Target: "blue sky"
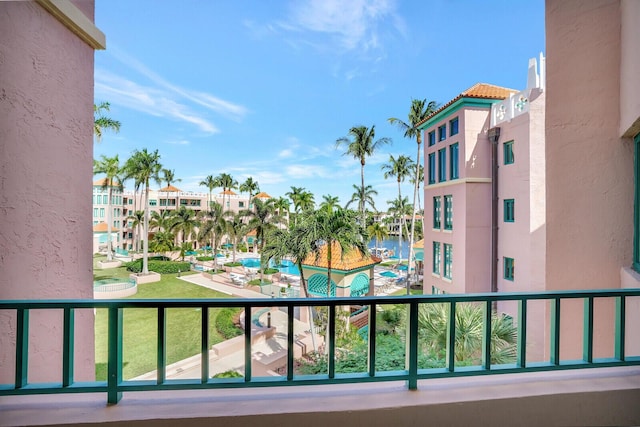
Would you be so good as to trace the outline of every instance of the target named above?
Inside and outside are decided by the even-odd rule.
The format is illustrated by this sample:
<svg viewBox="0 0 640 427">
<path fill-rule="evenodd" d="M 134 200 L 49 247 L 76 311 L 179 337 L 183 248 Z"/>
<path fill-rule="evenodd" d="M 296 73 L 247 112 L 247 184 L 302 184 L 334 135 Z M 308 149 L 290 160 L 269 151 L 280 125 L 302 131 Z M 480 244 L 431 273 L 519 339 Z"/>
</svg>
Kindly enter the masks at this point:
<svg viewBox="0 0 640 427">
<path fill-rule="evenodd" d="M 174 184 L 185 191 L 208 192 L 197 184 L 206 176 L 228 173 L 241 183 L 250 176 L 259 182 L 261 190 L 275 197 L 284 196 L 291 186 L 303 187 L 314 193 L 318 204 L 326 193 L 340 198 L 342 206 L 349 200 L 360 177 L 360 163 L 335 147 L 335 141 L 357 125 L 376 126 L 376 138 L 389 137 L 394 142 L 366 161 L 365 180 L 379 192 L 375 207 L 386 212 L 387 201 L 397 197 L 397 182 L 384 179 L 381 166 L 392 155 L 404 154 L 415 158 L 416 144 L 386 122 L 389 117 L 406 118 L 412 97 L 444 103 L 479 81 L 517 89 L 525 88 L 528 59 L 544 51 L 544 0 L 440 0 L 428 1 L 358 0 L 224 1 L 96 0 L 95 22 L 107 36 L 107 50 L 95 53 L 95 100 L 111 102 L 110 116 L 122 123 L 120 134 L 105 134 L 101 142 L 94 145 L 94 157 L 119 155 L 122 162 L 136 149 L 159 150 L 164 168 L 174 169 L 181 182 Z M 412 186 L 407 180 L 401 191 L 412 199 Z"/>
</svg>

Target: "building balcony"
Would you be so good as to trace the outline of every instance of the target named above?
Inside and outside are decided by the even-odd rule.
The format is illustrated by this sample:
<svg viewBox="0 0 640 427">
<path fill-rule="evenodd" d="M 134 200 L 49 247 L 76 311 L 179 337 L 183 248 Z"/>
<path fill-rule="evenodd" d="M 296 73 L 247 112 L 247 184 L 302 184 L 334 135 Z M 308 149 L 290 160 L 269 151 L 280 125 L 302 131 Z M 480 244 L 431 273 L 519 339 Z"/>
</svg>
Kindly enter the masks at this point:
<svg viewBox="0 0 640 427">
<path fill-rule="evenodd" d="M 425 422 L 436 425 L 637 425 L 640 421 L 640 338 L 635 327 L 639 313 L 640 289 L 531 293 L 343 298 L 286 299 L 0 301 L 0 310 L 13 311 L 16 321 L 15 382 L 0 385 L 0 425 L 112 423 L 120 425 L 157 425 L 177 422 L 187 425 L 248 425 L 252 423 L 283 426 L 319 425 L 341 422 L 351 425 L 413 425 Z M 166 311 L 177 308 L 196 309 L 201 315 L 201 342 L 209 343 L 208 310 L 229 306 L 243 309 L 247 313 L 277 307 L 287 313 L 282 348 L 287 353 L 281 374 L 258 375 L 253 369 L 254 352 L 253 321 L 244 322 L 244 372 L 241 378 L 211 378 L 210 347 L 202 344 L 201 354 L 195 356 L 198 374 L 195 378 L 171 379 L 167 365 Z M 75 310 L 108 309 L 108 364 L 106 381 L 77 382 L 74 378 L 74 314 Z M 153 379 L 123 379 L 123 312 L 136 307 L 157 311 L 157 371 Z M 60 310 L 63 330 L 61 380 L 58 384 L 29 382 L 29 349 L 38 343 L 30 343 L 29 318 L 31 311 Z M 299 375 L 294 372 L 294 354 L 299 343 L 294 331 L 296 307 L 327 306 L 326 373 L 318 375 Z M 368 308 L 366 371 L 354 373 L 337 372 L 336 321 L 344 307 L 356 304 Z M 406 331 L 405 370 L 380 371 L 377 332 L 377 309 L 388 304 L 404 305 L 407 315 L 400 329 Z M 420 308 L 430 303 L 447 305 L 446 356 L 441 368 L 422 367 L 419 356 L 421 347 Z M 506 300 L 518 304 L 516 357 L 512 364 L 492 363 L 491 330 L 493 306 Z M 482 307 L 482 346 L 478 364 L 464 367 L 456 357 L 456 314 L 467 303 Z M 529 308 L 542 303 L 548 310 L 544 359 L 530 360 L 531 335 L 540 322 Z M 597 336 L 603 323 L 613 324 L 611 348 L 599 349 Z M 565 340 L 580 334 L 579 348 L 566 349 Z M 578 323 L 570 311 L 576 302 L 581 306 Z M 611 313 L 597 309 L 602 302 L 613 307 Z"/>
</svg>

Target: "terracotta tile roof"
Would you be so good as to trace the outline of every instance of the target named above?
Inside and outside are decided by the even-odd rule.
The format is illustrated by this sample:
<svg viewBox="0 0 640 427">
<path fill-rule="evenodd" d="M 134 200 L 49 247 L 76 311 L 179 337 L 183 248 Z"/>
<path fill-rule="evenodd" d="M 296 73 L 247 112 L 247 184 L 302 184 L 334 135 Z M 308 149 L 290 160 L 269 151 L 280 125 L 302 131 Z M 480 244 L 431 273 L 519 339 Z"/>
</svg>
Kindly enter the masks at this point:
<svg viewBox="0 0 640 427">
<path fill-rule="evenodd" d="M 105 222 L 100 222 L 100 223 L 93 226 L 93 231 L 96 232 L 107 232 L 108 230 L 107 223 Z M 111 231 L 114 232 L 118 231 L 118 229 L 114 227 L 112 227 Z"/>
<path fill-rule="evenodd" d="M 265 192 L 261 192 L 253 196 L 254 198 L 267 199 L 268 199 L 272 197 Z"/>
<path fill-rule="evenodd" d="M 237 193 L 236 193 L 231 190 L 225 190 L 219 194 L 228 195 L 237 195 Z"/>
<path fill-rule="evenodd" d="M 158 192 L 181 192 L 183 191 L 173 185 L 169 185 L 158 190 Z"/>
<path fill-rule="evenodd" d="M 104 178 L 94 181 L 93 184 L 95 186 L 105 186 L 105 184 L 108 184 L 107 179 L 108 178 Z M 118 186 L 119 184 L 120 183 L 116 180 L 113 180 L 112 186 Z"/>
<path fill-rule="evenodd" d="M 250 231 L 245 235 L 248 236 L 257 236 L 257 231 L 254 229 Z"/>
<path fill-rule="evenodd" d="M 413 248 L 416 249 L 423 249 L 424 247 L 424 239 L 421 239 L 413 245 Z"/>
<path fill-rule="evenodd" d="M 382 259 L 367 254 L 363 256 L 362 252 L 355 248 L 345 253 L 343 258 L 340 245 L 336 242 L 332 243 L 332 269 L 347 271 L 357 269 L 362 267 L 371 266 L 380 263 Z M 317 260 L 315 254 L 309 254 L 301 264 L 305 265 L 324 268 L 328 268 L 327 253 L 328 245 L 325 244 L 321 249 L 320 255 Z"/>
<path fill-rule="evenodd" d="M 508 98 L 513 93 L 517 93 L 518 90 L 506 88 L 484 83 L 477 83 L 463 92 L 442 106 L 422 121 L 415 126 L 419 126 L 426 122 L 457 101 L 462 98 L 494 99 L 498 99 L 500 100 Z"/>
</svg>

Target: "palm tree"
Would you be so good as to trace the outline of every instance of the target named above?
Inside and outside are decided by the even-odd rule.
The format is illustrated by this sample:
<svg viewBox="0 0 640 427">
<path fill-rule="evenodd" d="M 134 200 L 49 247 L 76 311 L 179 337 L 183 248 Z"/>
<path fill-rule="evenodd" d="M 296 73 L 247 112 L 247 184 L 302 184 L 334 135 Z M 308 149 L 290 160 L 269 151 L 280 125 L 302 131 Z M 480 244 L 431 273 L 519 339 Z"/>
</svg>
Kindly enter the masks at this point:
<svg viewBox="0 0 640 427">
<path fill-rule="evenodd" d="M 421 165 L 417 165 L 419 169 L 418 170 L 418 176 L 417 185 L 418 189 L 417 194 L 417 203 L 418 208 L 416 212 L 419 213 L 422 209 L 421 205 L 420 192 L 420 183 L 424 182 L 424 167 Z M 416 180 L 415 176 L 414 176 L 409 179 L 410 183 L 415 185 L 416 184 Z M 419 241 L 419 238 L 415 239 Z"/>
<path fill-rule="evenodd" d="M 376 240 L 376 248 L 380 247 L 380 240 L 384 240 L 389 234 L 387 228 L 378 222 L 376 222 L 366 228 L 369 240 L 374 239 Z"/>
<path fill-rule="evenodd" d="M 93 169 L 93 174 L 104 174 L 105 178 L 102 185 L 102 188 L 106 188 L 108 192 L 107 219 L 107 261 L 113 261 L 112 236 L 112 197 L 113 187 L 116 186 L 121 190 L 123 186 L 121 177 L 122 171 L 119 160 L 118 155 L 111 157 L 107 157 L 103 155 L 99 161 L 94 160 Z"/>
<path fill-rule="evenodd" d="M 131 220 L 132 224 L 131 226 L 133 230 L 134 240 L 134 246 L 137 253 L 139 250 L 139 246 L 140 236 L 139 227 L 143 224 L 144 220 L 144 211 L 136 210 L 133 214 L 128 216 L 127 220 Z"/>
<path fill-rule="evenodd" d="M 333 249 L 339 248 L 343 256 L 352 250 L 358 250 L 364 255 L 367 251 L 364 236 L 363 229 L 356 221 L 357 215 L 355 212 L 345 209 L 340 209 L 330 212 L 321 209 L 317 211 L 308 211 L 304 218 L 311 241 L 311 252 L 315 254 L 317 261 L 326 247 L 327 261 L 327 296 L 331 296 L 331 277 L 333 258 L 332 260 Z"/>
<path fill-rule="evenodd" d="M 290 186 L 291 190 L 285 194 L 293 203 L 295 216 L 294 220 L 294 224 L 297 224 L 297 218 L 300 207 L 299 201 L 301 194 L 306 191 L 304 187 L 300 187 Z"/>
<path fill-rule="evenodd" d="M 398 202 L 403 200 L 401 192 L 401 184 L 406 178 L 410 176 L 414 165 L 412 159 L 405 155 L 401 155 L 396 158 L 391 154 L 389 158 L 389 163 L 383 164 L 381 168 L 384 172 L 384 178 L 395 177 L 397 181 L 398 189 Z M 399 250 L 401 253 L 402 237 L 402 229 L 404 225 L 404 220 L 405 216 L 403 213 L 400 217 Z M 407 202 L 403 204 L 409 203 Z"/>
<path fill-rule="evenodd" d="M 169 231 L 161 231 L 154 234 L 153 238 L 150 245 L 152 251 L 158 253 L 165 253 L 174 249 L 174 235 Z"/>
<path fill-rule="evenodd" d="M 227 234 L 231 239 L 233 243 L 233 248 L 232 261 L 235 262 L 236 260 L 236 250 L 237 250 L 239 241 L 243 239 L 248 229 L 248 225 L 244 221 L 243 215 L 239 213 L 235 213 L 231 211 L 227 211 L 226 214 L 227 218 L 226 225 L 226 230 Z"/>
<path fill-rule="evenodd" d="M 181 206 L 177 210 L 173 212 L 170 230 L 179 232 L 182 236 L 182 243 L 184 244 L 187 239 L 191 239 L 194 233 L 194 230 L 198 227 L 199 223 L 196 217 L 196 212 L 192 209 L 186 208 L 185 206 Z"/>
<path fill-rule="evenodd" d="M 222 193 L 227 192 L 227 190 L 231 191 L 233 189 L 237 189 L 238 183 L 230 174 L 222 173 L 216 177 L 217 186 L 224 188 Z M 225 198 L 223 193 L 223 206 L 226 208 Z"/>
<path fill-rule="evenodd" d="M 172 211 L 163 210 L 151 212 L 150 217 L 149 229 L 162 232 L 165 231 L 170 231 L 174 219 Z"/>
<path fill-rule="evenodd" d="M 315 207 L 315 202 L 313 193 L 309 191 L 304 191 L 299 195 L 298 202 L 299 208 L 303 211 L 313 210 Z"/>
<path fill-rule="evenodd" d="M 248 177 L 239 187 L 239 191 L 242 193 L 247 192 L 249 193 L 249 208 L 251 208 L 251 203 L 253 195 L 254 195 L 260 192 L 259 184 L 252 177 Z"/>
<path fill-rule="evenodd" d="M 360 212 L 364 209 L 366 213 L 366 205 L 369 205 L 375 211 L 377 210 L 375 206 L 374 196 L 378 195 L 378 193 L 371 185 L 361 188 L 354 184 L 353 187 L 355 191 L 349 201 L 345 206 L 346 210 L 353 203 L 358 202 L 359 212 Z M 366 218 L 365 223 L 361 224 L 363 227 L 366 226 Z"/>
<path fill-rule="evenodd" d="M 399 197 L 398 199 L 391 200 L 386 202 L 390 205 L 389 206 L 388 212 L 392 213 L 393 215 L 399 222 L 400 227 L 398 235 L 399 237 L 399 251 L 398 255 L 399 259 L 399 263 L 402 259 L 402 241 L 403 233 L 408 236 L 408 230 L 406 230 L 406 225 L 404 221 L 404 217 L 412 212 L 412 206 L 408 203 L 408 199 L 406 196 L 403 198 Z"/>
<path fill-rule="evenodd" d="M 455 357 L 457 361 L 480 359 L 484 332 L 483 329 L 484 309 L 482 305 L 469 303 L 455 305 Z M 446 351 L 447 333 L 447 326 L 451 304 L 433 303 L 431 304 L 421 304 L 418 313 L 419 329 L 425 344 L 437 354 L 442 354 Z M 516 355 L 517 330 L 511 319 L 493 312 L 491 318 L 491 364 L 514 363 Z"/>
<path fill-rule="evenodd" d="M 199 183 L 200 186 L 206 186 L 209 190 L 208 208 L 206 209 L 211 209 L 212 201 L 212 195 L 213 189 L 217 187 L 218 185 L 216 179 L 212 176 L 214 175 L 208 175 L 204 180 Z"/>
<path fill-rule="evenodd" d="M 269 199 L 265 201 L 258 198 L 254 202 L 254 209 L 250 210 L 244 210 L 239 213 L 248 220 L 247 226 L 247 231 L 256 230 L 256 238 L 259 243 L 260 254 L 261 253 L 266 243 L 266 237 L 269 231 L 284 223 L 283 218 L 277 212 L 274 203 L 274 199 Z M 261 282 L 263 279 L 264 263 L 261 267 Z"/>
<path fill-rule="evenodd" d="M 339 207 L 339 197 L 335 196 L 327 195 L 323 195 L 323 200 L 320 204 L 320 209 L 323 209 L 329 211 L 327 212 L 332 212 L 335 208 Z"/>
<path fill-rule="evenodd" d="M 375 134 L 375 124 L 369 128 L 365 126 L 359 126 L 353 127 L 349 130 L 349 134 L 353 139 L 346 137 L 339 138 L 336 142 L 336 147 L 345 144 L 347 148 L 343 155 L 349 155 L 360 161 L 361 167 L 361 188 L 365 189 L 364 178 L 364 169 L 367 157 L 371 157 L 382 145 L 391 143 L 391 138 L 381 138 L 374 142 Z M 365 227 L 366 214 L 363 206 L 361 206 L 361 224 Z"/>
<path fill-rule="evenodd" d="M 278 214 L 278 215 L 282 216 L 284 220 L 288 219 L 288 215 L 290 206 L 290 203 L 288 199 L 283 197 L 280 197 L 274 200 L 274 207 L 275 207 Z M 286 211 L 287 215 L 284 215 Z"/>
<path fill-rule="evenodd" d="M 109 102 L 103 102 L 98 105 L 94 104 L 94 134 L 96 137 L 97 143 L 101 141 L 103 130 L 110 130 L 118 133 L 120 129 L 121 123 L 108 117 L 103 114 L 106 110 L 107 113 L 110 109 L 110 105 Z"/>
<path fill-rule="evenodd" d="M 159 174 L 162 167 L 160 163 L 160 156 L 157 149 L 153 152 L 149 152 L 146 148 L 141 150 L 135 150 L 130 159 L 127 160 L 125 167 L 127 172 L 127 176 L 143 182 L 145 194 L 145 211 L 144 224 L 143 259 L 143 269 L 142 274 L 148 274 L 148 258 L 149 244 L 148 240 L 149 228 L 149 201 L 150 181 L 154 180 L 159 186 L 161 182 Z"/>
<path fill-rule="evenodd" d="M 174 170 L 166 169 L 162 169 L 163 179 L 164 182 L 166 182 L 168 188 L 173 183 L 179 182 L 182 180 L 180 179 L 176 179 L 175 176 L 175 172 Z M 168 207 L 168 194 L 169 192 L 167 191 L 165 206 L 167 209 Z M 179 206 L 179 204 L 176 200 L 176 206 Z"/>
<path fill-rule="evenodd" d="M 220 240 L 226 229 L 226 221 L 224 217 L 223 206 L 219 203 L 213 201 L 208 211 L 202 211 L 199 215 L 200 225 L 197 237 L 199 242 L 209 241 L 214 255 L 215 256 L 216 249 Z"/>
<path fill-rule="evenodd" d="M 417 209 L 416 201 L 418 194 L 419 182 L 420 167 L 422 136 L 421 130 L 417 127 L 438 109 L 438 104 L 434 101 L 428 101 L 425 99 L 412 99 L 410 109 L 408 115 L 408 122 L 405 122 L 400 119 L 392 117 L 388 119 L 389 123 L 397 126 L 400 130 L 404 132 L 404 137 L 411 139 L 415 137 L 417 145 L 417 152 L 415 164 L 414 177 L 413 213 L 411 219 L 411 229 L 409 239 L 409 260 L 408 273 L 411 269 L 411 265 L 413 256 L 413 248 L 415 225 L 415 220 Z"/>
</svg>

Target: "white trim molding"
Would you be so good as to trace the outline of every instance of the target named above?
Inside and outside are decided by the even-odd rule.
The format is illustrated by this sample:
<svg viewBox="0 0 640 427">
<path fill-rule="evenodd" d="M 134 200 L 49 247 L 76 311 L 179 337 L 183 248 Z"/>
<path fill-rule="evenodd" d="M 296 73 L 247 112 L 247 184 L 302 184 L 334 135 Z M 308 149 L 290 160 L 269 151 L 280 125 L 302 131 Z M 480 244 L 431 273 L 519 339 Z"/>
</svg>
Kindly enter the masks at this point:
<svg viewBox="0 0 640 427">
<path fill-rule="evenodd" d="M 424 189 L 433 189 L 455 185 L 461 184 L 474 183 L 490 183 L 492 182 L 491 178 L 468 177 L 470 178 L 457 179 L 433 184 L 428 184 Z"/>
<path fill-rule="evenodd" d="M 36 0 L 36 2 L 52 15 L 81 39 L 90 46 L 97 50 L 102 50 L 106 48 L 106 38 L 103 32 L 101 32 L 89 18 L 85 15 L 69 0 Z"/>
</svg>

